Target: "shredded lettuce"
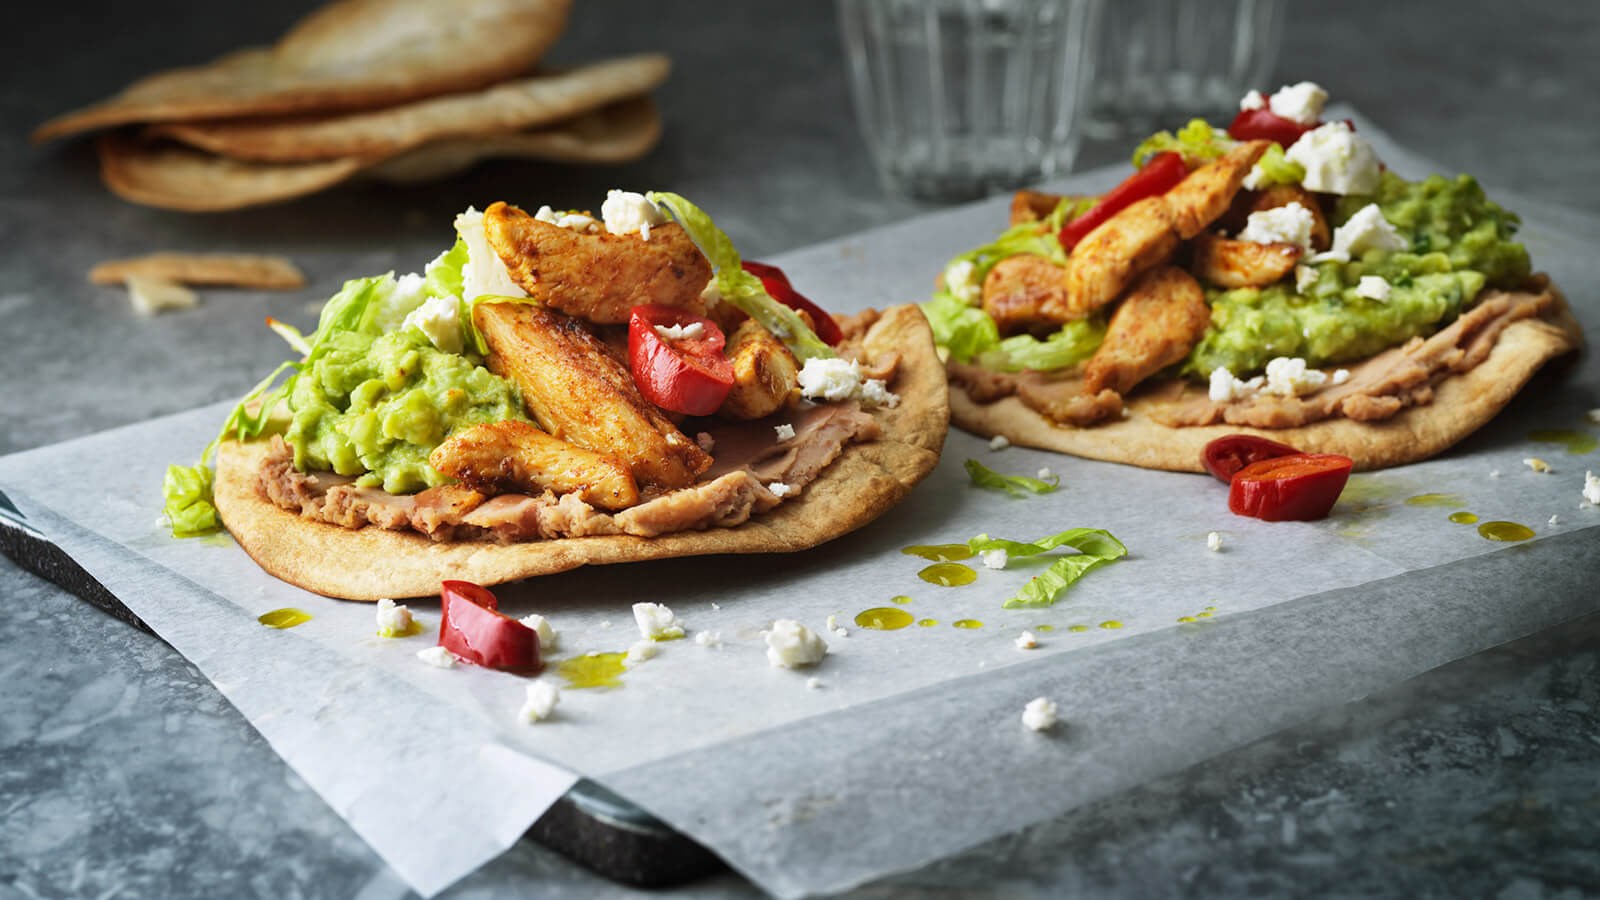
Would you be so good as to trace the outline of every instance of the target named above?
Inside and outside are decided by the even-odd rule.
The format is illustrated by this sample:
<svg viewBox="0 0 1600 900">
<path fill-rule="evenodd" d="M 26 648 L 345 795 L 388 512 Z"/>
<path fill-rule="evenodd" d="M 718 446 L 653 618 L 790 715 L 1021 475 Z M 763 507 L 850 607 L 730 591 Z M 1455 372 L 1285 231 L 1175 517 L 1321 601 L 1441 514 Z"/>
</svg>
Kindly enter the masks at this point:
<svg viewBox="0 0 1600 900">
<path fill-rule="evenodd" d="M 1058 205 L 1051 218 L 1042 222 L 1026 222 L 1010 227 L 991 242 L 954 257 L 946 267 L 947 274 L 953 267 L 970 265 L 972 282 L 981 286 L 994 266 L 1008 257 L 1027 254 L 1041 256 L 1061 265 L 1066 265 L 1067 256 L 1057 237 L 1060 225 L 1052 223 L 1060 212 L 1063 219 L 1072 202 L 1069 198 Z M 943 293 L 952 293 L 948 288 Z"/>
<path fill-rule="evenodd" d="M 1235 143 L 1224 130 L 1215 128 L 1203 120 L 1198 118 L 1192 120 L 1175 134 L 1168 131 L 1158 132 L 1137 146 L 1132 157 L 1133 166 L 1141 168 L 1161 152 L 1176 151 L 1181 153 L 1191 167 L 1216 159 L 1233 147 Z"/>
<path fill-rule="evenodd" d="M 990 469 L 974 459 L 967 459 L 964 464 L 973 484 L 987 489 L 1002 490 L 1014 497 L 1020 497 L 1025 493 L 1044 494 L 1053 492 L 1059 488 L 1060 478 L 1054 475 L 1048 480 L 1033 477 L 1005 475 Z"/>
<path fill-rule="evenodd" d="M 1104 564 L 1126 556 L 1127 548 L 1109 532 L 1101 529 L 1076 528 L 1027 543 L 995 538 L 982 533 L 968 541 L 969 548 L 976 554 L 987 550 L 1004 549 L 1011 558 L 1031 557 L 1062 547 L 1074 549 L 1077 553 L 1055 559 L 1046 570 L 1028 581 L 1016 594 L 1003 603 L 1005 608 L 1036 608 L 1051 606 L 1061 594 L 1087 573 Z"/>
<path fill-rule="evenodd" d="M 1087 319 L 1066 323 L 1055 333 L 1043 339 L 1026 334 L 1015 335 L 1001 340 L 991 348 L 978 354 L 978 363 L 991 370 L 1013 372 L 1025 370 L 1049 371 L 1070 366 L 1089 358 L 1100 345 L 1105 335 L 1106 325 L 1098 319 Z"/>
<path fill-rule="evenodd" d="M 221 525 L 212 500 L 213 471 L 204 462 L 189 467 L 169 465 L 163 478 L 164 512 L 174 535 L 178 537 L 196 536 L 216 531 Z"/>
<path fill-rule="evenodd" d="M 815 333 L 795 311 L 773 299 L 766 291 L 759 278 L 743 270 L 741 257 L 726 233 L 715 225 L 709 215 L 679 195 L 665 192 L 649 192 L 647 199 L 674 219 L 683 228 L 712 265 L 715 273 L 714 284 L 720 296 L 759 322 L 781 340 L 802 361 L 813 358 L 832 358 L 836 354 Z"/>
<path fill-rule="evenodd" d="M 929 322 L 937 345 L 946 349 L 950 356 L 958 362 L 968 362 L 976 355 L 994 347 L 1000 341 L 997 325 L 990 316 L 981 309 L 966 305 L 948 293 L 942 292 L 920 306 Z"/>
<path fill-rule="evenodd" d="M 1261 174 L 1257 183 L 1257 187 L 1266 187 L 1279 184 L 1298 184 L 1302 182 L 1306 174 L 1304 166 L 1287 158 L 1283 147 L 1274 142 L 1260 158 L 1255 166 Z"/>
</svg>

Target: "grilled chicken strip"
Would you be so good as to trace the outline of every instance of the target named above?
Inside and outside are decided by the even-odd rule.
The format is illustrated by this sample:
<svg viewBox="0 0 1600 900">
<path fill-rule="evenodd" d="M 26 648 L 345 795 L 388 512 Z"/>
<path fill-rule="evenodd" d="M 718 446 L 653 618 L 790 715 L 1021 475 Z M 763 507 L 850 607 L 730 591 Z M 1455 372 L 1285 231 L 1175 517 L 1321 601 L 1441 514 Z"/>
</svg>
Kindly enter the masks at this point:
<svg viewBox="0 0 1600 900">
<path fill-rule="evenodd" d="M 498 201 L 483 213 L 487 240 L 506 266 L 512 280 L 543 305 L 600 324 L 626 323 L 633 305 L 657 304 L 681 308 L 703 316 L 706 310 L 700 295 L 712 277 L 710 264 L 678 224 L 654 226 L 647 241 L 636 235 L 588 234 L 539 221 L 518 208 Z"/>
<path fill-rule="evenodd" d="M 982 290 L 982 308 L 994 319 L 1002 334 L 1011 334 L 1016 332 L 1053 330 L 1069 320 L 1083 317 L 1072 304 L 1068 288 L 1068 269 L 1038 255 L 1022 254 L 1003 259 L 992 268 L 985 279 Z"/>
<path fill-rule="evenodd" d="M 1137 280 L 1111 316 L 1105 338 L 1086 365 L 1083 393 L 1092 397 L 1107 389 L 1125 394 L 1147 377 L 1185 358 L 1207 330 L 1211 315 L 1201 286 L 1186 272 L 1174 266 L 1164 266 L 1146 273 Z"/>
<path fill-rule="evenodd" d="M 433 450 L 428 461 L 437 471 L 485 494 L 516 492 L 537 496 L 547 490 L 560 494 L 575 493 L 590 505 L 613 511 L 636 505 L 639 498 L 637 486 L 626 464 L 614 455 L 580 448 L 547 434 L 528 422 L 503 421 L 467 427 L 453 434 Z"/>
<path fill-rule="evenodd" d="M 551 436 L 582 448 L 620 457 L 638 483 L 671 489 L 686 486 L 711 465 L 711 457 L 683 435 L 661 411 L 641 397 L 627 368 L 583 323 L 569 316 L 527 303 L 479 303 L 474 308 L 474 322 L 490 348 L 489 369 L 517 383 L 525 408 L 538 425 Z"/>
<path fill-rule="evenodd" d="M 718 411 L 725 419 L 754 420 L 773 414 L 786 405 L 797 388 L 799 365 L 791 351 L 774 335 L 754 319 L 746 319 L 732 334 L 724 350 L 734 369 L 734 384 Z"/>
<path fill-rule="evenodd" d="M 1303 254 L 1302 248 L 1292 243 L 1273 243 L 1267 244 L 1222 237 L 1209 233 L 1203 233 L 1194 239 L 1191 271 L 1201 280 L 1224 288 L 1259 287 L 1277 282 L 1291 272 Z"/>
</svg>

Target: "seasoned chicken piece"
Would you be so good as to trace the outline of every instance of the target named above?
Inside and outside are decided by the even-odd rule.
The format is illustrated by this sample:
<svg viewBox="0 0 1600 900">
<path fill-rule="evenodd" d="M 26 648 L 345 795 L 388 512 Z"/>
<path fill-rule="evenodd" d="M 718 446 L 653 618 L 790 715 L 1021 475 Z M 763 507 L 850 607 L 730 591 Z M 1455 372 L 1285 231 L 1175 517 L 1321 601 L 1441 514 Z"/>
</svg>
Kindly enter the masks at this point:
<svg viewBox="0 0 1600 900">
<path fill-rule="evenodd" d="M 1163 197 L 1157 196 L 1138 201 L 1120 211 L 1083 238 L 1071 251 L 1067 282 L 1070 305 L 1076 318 L 1082 318 L 1111 302 L 1140 274 L 1168 260 L 1181 242 L 1171 223 L 1168 208 Z"/>
<path fill-rule="evenodd" d="M 1068 269 L 1039 255 L 1023 254 L 1006 258 L 995 265 L 985 279 L 982 290 L 982 308 L 994 319 L 1002 334 L 1011 334 L 1023 331 L 1053 330 L 1068 321 L 1084 316 L 1073 307 L 1068 287 Z"/>
<path fill-rule="evenodd" d="M 1291 272 L 1303 254 L 1302 247 L 1288 243 L 1265 244 L 1222 237 L 1209 233 L 1202 233 L 1194 238 L 1191 270 L 1200 281 L 1226 288 L 1259 287 L 1277 282 Z"/>
<path fill-rule="evenodd" d="M 1094 396 L 1105 390 L 1126 393 L 1148 376 L 1185 358 L 1203 335 L 1210 322 L 1210 310 L 1200 286 L 1187 272 L 1172 266 L 1163 266 L 1140 277 L 1111 316 L 1105 338 L 1086 365 L 1083 392 L 1086 396 Z"/>
<path fill-rule="evenodd" d="M 1188 240 L 1199 234 L 1226 213 L 1254 164 L 1270 145 L 1270 141 L 1258 140 L 1240 143 L 1217 159 L 1196 169 L 1163 196 L 1169 213 L 1169 220 L 1181 239 Z"/>
<path fill-rule="evenodd" d="M 1296 184 L 1273 185 L 1262 191 L 1254 193 L 1250 200 L 1247 212 L 1257 212 L 1278 208 L 1297 201 L 1312 214 L 1312 248 L 1320 252 L 1329 248 L 1331 241 L 1331 233 L 1327 218 L 1315 194 Z"/>
<path fill-rule="evenodd" d="M 548 489 L 557 494 L 574 494 L 593 506 L 614 511 L 637 504 L 639 498 L 637 486 L 624 461 L 613 455 L 580 448 L 546 434 L 531 423 L 516 421 L 474 425 L 456 432 L 435 448 L 429 456 L 429 464 L 439 472 L 487 495 L 514 491 L 538 496 Z"/>
<path fill-rule="evenodd" d="M 772 414 L 787 404 L 797 388 L 799 366 L 795 357 L 782 342 L 756 320 L 747 318 L 733 333 L 724 350 L 734 369 L 734 385 L 718 411 L 722 417 L 741 420 L 759 419 Z"/>
<path fill-rule="evenodd" d="M 1023 189 L 1014 194 L 1010 208 L 1009 224 L 1013 226 L 1021 223 L 1041 220 L 1047 217 L 1065 196 Z"/>
<path fill-rule="evenodd" d="M 627 368 L 577 319 L 528 303 L 479 303 L 474 308 L 474 322 L 490 348 L 489 369 L 517 383 L 527 413 L 550 435 L 582 448 L 616 456 L 625 462 L 637 483 L 675 489 L 689 484 L 711 465 L 711 458 L 691 440 L 685 437 L 661 411 L 641 397 Z"/>
<path fill-rule="evenodd" d="M 487 239 L 506 266 L 512 280 L 542 304 L 592 322 L 606 324 L 626 323 L 632 306 L 658 303 L 703 315 L 706 307 L 700 296 L 713 275 L 709 263 L 678 224 L 652 226 L 648 241 L 635 234 L 585 233 L 539 221 L 518 208 L 497 201 L 483 213 Z"/>
</svg>

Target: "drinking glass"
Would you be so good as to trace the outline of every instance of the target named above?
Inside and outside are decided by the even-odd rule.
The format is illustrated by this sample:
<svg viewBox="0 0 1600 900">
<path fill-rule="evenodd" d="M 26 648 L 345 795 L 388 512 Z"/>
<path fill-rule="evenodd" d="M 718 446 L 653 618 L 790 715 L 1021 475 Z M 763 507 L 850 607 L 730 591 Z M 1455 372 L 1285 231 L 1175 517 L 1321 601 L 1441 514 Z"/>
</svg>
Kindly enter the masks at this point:
<svg viewBox="0 0 1600 900">
<path fill-rule="evenodd" d="M 1043 179 L 1070 166 L 1077 149 L 1085 78 L 1090 64 L 1086 46 L 1101 0 L 838 0 L 838 12 L 856 115 L 873 162 L 888 189 L 922 200 L 949 201 L 968 199 Z"/>
</svg>

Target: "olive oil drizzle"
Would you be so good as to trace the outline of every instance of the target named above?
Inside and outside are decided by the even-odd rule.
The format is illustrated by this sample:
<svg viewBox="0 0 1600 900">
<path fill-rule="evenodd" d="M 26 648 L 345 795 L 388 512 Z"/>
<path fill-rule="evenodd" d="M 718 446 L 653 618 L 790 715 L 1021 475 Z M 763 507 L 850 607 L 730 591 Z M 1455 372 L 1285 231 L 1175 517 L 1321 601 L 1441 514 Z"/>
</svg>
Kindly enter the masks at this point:
<svg viewBox="0 0 1600 900">
<path fill-rule="evenodd" d="M 297 608 L 288 607 L 270 611 L 259 616 L 257 620 L 260 624 L 277 629 L 286 629 L 295 627 L 309 621 L 313 618 L 310 614 Z"/>
<path fill-rule="evenodd" d="M 927 582 L 941 586 L 949 587 L 960 586 L 970 584 L 976 580 L 977 574 L 975 570 L 959 563 L 943 562 L 928 566 L 918 572 L 918 577 Z"/>
<path fill-rule="evenodd" d="M 948 563 L 971 558 L 975 555 L 971 548 L 964 544 L 943 544 L 941 545 L 913 545 L 902 548 L 903 554 L 919 557 L 933 562 Z"/>
<path fill-rule="evenodd" d="M 854 620 L 856 625 L 862 628 L 874 630 L 890 631 L 903 629 L 913 623 L 913 615 L 898 607 L 888 606 L 867 609 L 858 614 Z"/>
<path fill-rule="evenodd" d="M 1478 533 L 1486 539 L 1499 542 L 1518 542 L 1534 538 L 1535 532 L 1530 528 L 1522 524 L 1506 521 L 1489 521 L 1478 526 Z"/>
</svg>

